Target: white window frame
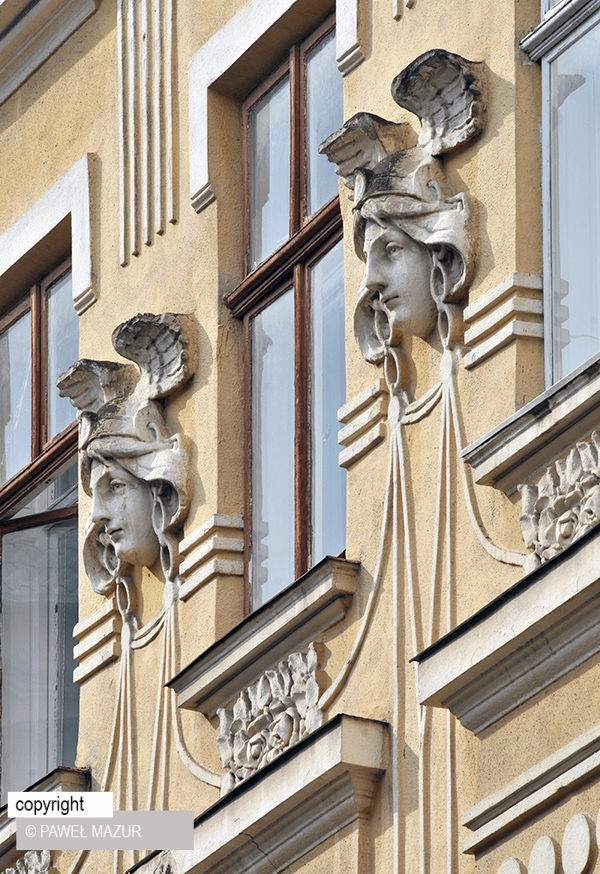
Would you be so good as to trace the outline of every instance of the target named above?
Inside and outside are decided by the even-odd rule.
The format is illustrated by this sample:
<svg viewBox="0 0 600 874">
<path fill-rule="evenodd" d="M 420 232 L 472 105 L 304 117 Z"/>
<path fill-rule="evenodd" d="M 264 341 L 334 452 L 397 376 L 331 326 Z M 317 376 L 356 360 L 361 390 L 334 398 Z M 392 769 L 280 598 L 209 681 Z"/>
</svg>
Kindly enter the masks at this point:
<svg viewBox="0 0 600 874">
<path fill-rule="evenodd" d="M 532 60 L 541 62 L 542 88 L 541 137 L 542 145 L 542 207 L 543 231 L 544 318 L 546 388 L 554 384 L 553 323 L 552 266 L 553 234 L 551 208 L 551 117 L 550 94 L 550 64 L 554 60 L 600 21 L 600 0 L 564 0 L 550 7 L 550 0 L 541 0 L 541 23 L 521 41 L 521 47 Z"/>
<path fill-rule="evenodd" d="M 306 0 L 249 0 L 244 7 L 216 32 L 190 60 L 188 70 L 189 100 L 189 138 L 190 196 L 193 208 L 199 213 L 216 198 L 210 182 L 208 159 L 208 91 L 223 76 L 233 68 L 262 36 L 272 29 L 276 29 L 284 15 L 297 6 L 300 11 Z M 347 75 L 365 59 L 359 17 L 358 0 L 336 0 L 336 55 L 339 69 L 343 76 Z"/>
<path fill-rule="evenodd" d="M 79 316 L 83 313 L 97 300 L 93 282 L 93 269 L 92 246 L 93 236 L 91 202 L 91 197 L 94 169 L 94 154 L 86 154 L 64 174 L 18 219 L 0 235 L 0 300 L 2 292 L 3 283 L 19 265 L 62 221 L 70 216 L 71 224 L 71 244 L 73 287 L 73 305 Z M 42 269 L 53 265 L 43 264 Z"/>
</svg>

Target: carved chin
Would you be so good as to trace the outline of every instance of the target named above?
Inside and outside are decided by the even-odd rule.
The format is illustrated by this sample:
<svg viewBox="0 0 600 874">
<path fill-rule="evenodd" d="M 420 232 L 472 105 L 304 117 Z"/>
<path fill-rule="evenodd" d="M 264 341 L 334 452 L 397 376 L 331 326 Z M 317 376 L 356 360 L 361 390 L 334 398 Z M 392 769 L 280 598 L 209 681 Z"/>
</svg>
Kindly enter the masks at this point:
<svg viewBox="0 0 600 874">
<path fill-rule="evenodd" d="M 115 553 L 120 562 L 133 566 L 146 567 L 150 568 L 158 561 L 160 554 L 160 548 L 157 540 L 155 538 L 153 543 L 141 544 L 137 544 L 133 545 L 125 542 L 113 541 Z"/>
</svg>

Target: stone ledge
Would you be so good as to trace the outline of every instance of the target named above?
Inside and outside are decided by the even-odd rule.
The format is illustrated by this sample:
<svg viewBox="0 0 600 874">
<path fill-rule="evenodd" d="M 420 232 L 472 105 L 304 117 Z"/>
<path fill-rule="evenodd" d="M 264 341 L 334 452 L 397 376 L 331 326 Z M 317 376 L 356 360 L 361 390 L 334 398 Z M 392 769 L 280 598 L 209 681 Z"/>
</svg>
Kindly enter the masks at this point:
<svg viewBox="0 0 600 874">
<path fill-rule="evenodd" d="M 162 858 L 173 858 L 178 874 L 223 874 L 234 871 L 238 874 L 271 874 L 284 871 L 297 860 L 352 823 L 357 830 L 365 825 L 365 816 L 371 806 L 384 767 L 386 724 L 341 714 L 214 805 L 195 821 L 194 850 L 152 854 L 132 869 L 141 874 L 152 874 L 159 869 Z"/>
<path fill-rule="evenodd" d="M 96 11 L 99 0 L 38 0 L 34 3 L 13 0 L 0 18 L 0 104 L 7 100 L 68 38 L 77 29 Z"/>
<path fill-rule="evenodd" d="M 462 824 L 474 832 L 463 841 L 462 848 L 463 853 L 475 853 L 507 833 L 514 831 L 539 811 L 550 805 L 567 792 L 578 789 L 583 782 L 595 778 L 600 770 L 600 725 L 597 725 L 534 766 L 528 769 L 496 792 L 485 798 L 464 813 L 462 817 Z"/>
<path fill-rule="evenodd" d="M 595 356 L 526 405 L 495 428 L 462 450 L 461 457 L 473 467 L 475 480 L 478 484 L 495 486 L 508 494 L 513 493 L 519 484 L 531 480 L 538 471 L 542 471 L 579 440 L 589 435 L 598 425 L 598 406 L 600 402 L 600 356 Z"/>
<path fill-rule="evenodd" d="M 417 678 L 419 704 L 448 708 L 464 726 L 475 733 L 480 732 L 584 661 L 600 651 L 600 637 L 597 630 L 600 617 L 600 532 L 594 529 L 566 551 L 534 571 L 457 628 L 417 656 L 418 667 Z"/>
<path fill-rule="evenodd" d="M 227 634 L 194 660 L 167 684 L 176 691 L 179 707 L 198 710 L 211 718 L 218 708 L 226 705 L 265 671 L 274 666 L 284 657 L 308 644 L 318 635 L 344 618 L 350 599 L 354 593 L 359 563 L 337 558 L 327 557 L 297 581 L 247 617 Z"/>
<path fill-rule="evenodd" d="M 88 770 L 70 767 L 59 766 L 37 781 L 25 790 L 31 792 L 47 792 L 51 791 L 72 792 L 85 792 L 91 790 L 91 775 Z M 13 866 L 17 860 L 23 856 L 26 850 L 16 851 L 16 819 L 7 817 L 7 804 L 0 808 L 0 868 L 3 872 L 7 867 Z"/>
</svg>

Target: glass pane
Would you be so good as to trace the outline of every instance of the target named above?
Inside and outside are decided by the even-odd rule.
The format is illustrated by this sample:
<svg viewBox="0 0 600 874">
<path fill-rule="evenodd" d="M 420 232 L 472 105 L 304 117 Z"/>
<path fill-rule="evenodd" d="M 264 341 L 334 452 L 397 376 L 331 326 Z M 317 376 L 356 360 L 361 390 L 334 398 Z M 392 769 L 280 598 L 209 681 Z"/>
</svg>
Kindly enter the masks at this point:
<svg viewBox="0 0 600 874">
<path fill-rule="evenodd" d="M 289 76 L 283 80 L 268 93 L 249 113 L 250 231 L 249 268 L 253 269 L 289 237 L 290 190 L 290 99 Z"/>
<path fill-rule="evenodd" d="M 2 745 L 1 762 L 2 792 L 0 803 L 6 803 L 6 792 L 23 790 L 58 765 L 72 766 L 75 760 L 78 718 L 78 688 L 72 680 L 75 663 L 73 656 L 73 628 L 77 618 L 77 523 L 75 519 L 4 535 L 2 539 Z"/>
<path fill-rule="evenodd" d="M 311 323 L 312 345 L 311 380 L 312 478 L 312 563 L 316 564 L 325 555 L 336 555 L 345 548 L 346 490 L 346 471 L 338 466 L 338 434 L 340 427 L 337 417 L 338 408 L 345 402 L 344 302 L 343 271 L 343 245 L 341 241 L 311 269 Z"/>
<path fill-rule="evenodd" d="M 0 334 L 0 486 L 31 461 L 31 324 L 30 313 L 28 312 Z"/>
<path fill-rule="evenodd" d="M 252 324 L 252 534 L 251 589 L 253 610 L 294 581 L 294 300 L 291 288 L 254 318 Z"/>
<path fill-rule="evenodd" d="M 337 67 L 335 48 L 335 30 L 308 53 L 306 73 L 307 87 L 306 132 L 307 169 L 307 214 L 311 215 L 338 192 L 337 179 L 334 165 L 328 161 L 325 155 L 319 155 L 318 146 L 333 132 L 343 126 L 342 77 Z"/>
<path fill-rule="evenodd" d="M 48 289 L 48 382 L 47 387 L 48 409 L 48 441 L 57 435 L 75 419 L 76 410 L 67 398 L 60 398 L 56 386 L 56 379 L 78 359 L 78 317 L 73 305 L 72 294 L 72 274 L 70 270 Z"/>
<path fill-rule="evenodd" d="M 6 518 L 20 518 L 69 506 L 76 505 L 78 496 L 78 468 L 77 461 L 71 461 L 68 466 L 49 477 L 36 491 L 29 493 L 25 505 L 18 505 Z"/>
<path fill-rule="evenodd" d="M 600 350 L 600 248 L 597 243 L 600 233 L 600 26 L 596 26 L 567 49 L 550 65 L 552 128 L 551 151 L 552 169 L 551 192 L 552 226 L 552 297 L 553 381 L 568 373 Z"/>
</svg>

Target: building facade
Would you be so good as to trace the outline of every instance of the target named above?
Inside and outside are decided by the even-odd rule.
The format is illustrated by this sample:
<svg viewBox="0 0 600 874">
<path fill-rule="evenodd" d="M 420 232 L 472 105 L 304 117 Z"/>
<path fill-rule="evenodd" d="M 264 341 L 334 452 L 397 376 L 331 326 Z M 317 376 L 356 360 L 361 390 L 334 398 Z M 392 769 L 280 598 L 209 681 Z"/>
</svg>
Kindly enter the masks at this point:
<svg viewBox="0 0 600 874">
<path fill-rule="evenodd" d="M 120 810 L 193 810 L 194 849 L 17 851 L 15 821 L 0 807 L 0 871 L 63 873 L 356 872 L 363 874 L 592 874 L 597 864 L 600 823 L 598 684 L 600 465 L 600 267 L 597 254 L 600 0 L 592 0 L 369 0 L 1 0 L 0 10 L 0 269 L 1 805 L 11 790 L 111 791 Z"/>
</svg>

